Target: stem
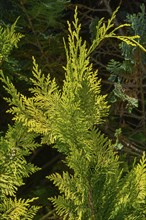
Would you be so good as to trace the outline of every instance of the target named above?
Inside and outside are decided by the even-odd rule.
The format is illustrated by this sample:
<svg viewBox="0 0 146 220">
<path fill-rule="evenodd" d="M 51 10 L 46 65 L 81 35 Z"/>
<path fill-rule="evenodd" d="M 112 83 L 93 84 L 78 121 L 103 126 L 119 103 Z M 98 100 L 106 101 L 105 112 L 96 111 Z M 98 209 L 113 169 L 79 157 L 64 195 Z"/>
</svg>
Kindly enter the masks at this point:
<svg viewBox="0 0 146 220">
<path fill-rule="evenodd" d="M 92 194 L 91 188 L 89 185 L 88 199 L 89 205 L 91 212 L 92 216 L 91 214 L 92 220 L 95 220 L 95 217 L 94 208 Z"/>
</svg>

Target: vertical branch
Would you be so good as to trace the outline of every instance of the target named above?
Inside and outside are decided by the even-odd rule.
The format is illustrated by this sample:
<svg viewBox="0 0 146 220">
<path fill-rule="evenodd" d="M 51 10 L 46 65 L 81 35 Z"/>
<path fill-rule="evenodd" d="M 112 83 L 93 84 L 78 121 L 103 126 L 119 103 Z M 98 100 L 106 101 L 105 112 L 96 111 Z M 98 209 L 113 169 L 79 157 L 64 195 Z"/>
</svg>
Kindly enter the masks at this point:
<svg viewBox="0 0 146 220">
<path fill-rule="evenodd" d="M 96 220 L 95 217 L 95 212 L 93 202 L 92 195 L 92 191 L 90 186 L 89 185 L 88 199 L 89 208 L 90 208 L 92 216 L 92 220 Z"/>
<path fill-rule="evenodd" d="M 144 70 L 145 72 L 143 64 L 141 62 L 141 66 L 140 77 L 139 75 L 140 79 L 140 90 L 141 98 L 142 112 L 142 123 L 144 131 L 145 133 L 146 131 L 146 113 L 145 104 L 145 100 L 143 86 L 143 75 L 144 71 L 143 73 Z"/>
</svg>

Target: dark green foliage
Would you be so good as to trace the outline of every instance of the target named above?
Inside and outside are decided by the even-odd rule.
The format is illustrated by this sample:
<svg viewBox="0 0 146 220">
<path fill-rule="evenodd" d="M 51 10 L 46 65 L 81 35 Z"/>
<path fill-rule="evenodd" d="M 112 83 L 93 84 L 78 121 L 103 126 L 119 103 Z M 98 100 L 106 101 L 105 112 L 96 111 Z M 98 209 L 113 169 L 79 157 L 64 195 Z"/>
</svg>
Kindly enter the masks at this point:
<svg viewBox="0 0 146 220">
<path fill-rule="evenodd" d="M 138 34 L 140 37 L 140 38 L 139 42 L 143 45 L 145 45 L 146 41 L 145 43 L 146 39 L 145 40 L 146 35 L 146 24 L 145 26 L 146 18 L 145 6 L 143 3 L 140 7 L 141 12 L 140 12 L 136 14 L 128 14 L 127 17 L 127 21 L 131 23 L 131 29 L 134 34 Z"/>
<path fill-rule="evenodd" d="M 145 111 L 146 107 L 145 98 L 146 98 L 145 87 L 146 53 L 137 47 L 132 47 L 129 45 L 122 42 L 120 45 L 120 48 L 122 56 L 122 61 L 116 61 L 113 59 L 108 63 L 107 69 L 110 73 L 109 81 L 114 85 L 114 89 L 110 95 L 109 99 L 114 105 L 114 110 L 113 114 L 115 118 L 120 117 L 122 124 L 118 125 L 115 119 L 116 128 L 118 126 L 123 127 L 123 131 L 128 140 L 130 134 L 130 142 L 129 147 L 134 144 L 135 149 L 145 149 L 145 140 L 146 142 L 145 136 L 146 128 Z M 146 48 L 146 16 L 145 7 L 143 3 L 140 8 L 140 12 L 132 14 L 128 14 L 126 19 L 128 23 L 131 23 L 131 27 L 127 30 L 129 34 L 137 34 L 141 37 L 137 41 Z M 133 153 L 133 149 L 131 146 L 131 153 Z"/>
<path fill-rule="evenodd" d="M 47 74 L 49 70 L 53 78 L 55 75 L 60 85 L 64 76 L 63 74 L 62 67 L 64 60 L 65 55 L 63 45 L 63 41 L 62 39 L 65 35 L 65 31 L 66 19 L 64 22 L 64 18 L 67 6 L 70 2 L 66 0 L 61 1 L 55 0 L 56 1 L 48 0 L 44 0 L 42 1 L 38 0 L 34 1 L 34 0 L 25 1 L 9 0 L 6 9 L 2 3 L 5 13 L 0 15 L 3 23 L 10 23 L 20 17 L 16 27 L 18 31 L 25 35 L 24 39 L 20 42 L 18 50 L 16 50 L 13 56 L 17 62 L 15 65 L 15 71 L 11 72 L 12 77 L 20 84 L 21 82 L 22 86 L 24 81 L 26 86 L 32 82 L 29 81 L 31 70 L 31 58 L 34 54 L 37 60 L 45 74 Z M 4 67 L 3 71 L 7 74 Z M 25 90 L 26 88 L 22 88 Z"/>
</svg>

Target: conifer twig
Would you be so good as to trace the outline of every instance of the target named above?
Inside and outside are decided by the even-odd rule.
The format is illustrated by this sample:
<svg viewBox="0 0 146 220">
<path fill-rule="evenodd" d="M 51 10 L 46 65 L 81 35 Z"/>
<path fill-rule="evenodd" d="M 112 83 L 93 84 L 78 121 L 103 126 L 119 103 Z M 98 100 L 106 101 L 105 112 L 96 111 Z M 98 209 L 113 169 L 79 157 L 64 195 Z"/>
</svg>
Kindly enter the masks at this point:
<svg viewBox="0 0 146 220">
<path fill-rule="evenodd" d="M 106 8 L 108 13 L 109 13 L 110 17 L 111 17 L 113 13 L 112 8 L 111 9 L 109 2 L 111 1 L 103 0 L 103 2 Z M 114 22 L 116 27 L 120 26 L 119 25 L 119 23 L 116 17 L 115 18 L 115 22 Z M 122 29 L 117 30 L 119 31 L 120 35 L 125 35 Z M 120 6 L 121 4 L 121 0 L 119 4 Z"/>
</svg>

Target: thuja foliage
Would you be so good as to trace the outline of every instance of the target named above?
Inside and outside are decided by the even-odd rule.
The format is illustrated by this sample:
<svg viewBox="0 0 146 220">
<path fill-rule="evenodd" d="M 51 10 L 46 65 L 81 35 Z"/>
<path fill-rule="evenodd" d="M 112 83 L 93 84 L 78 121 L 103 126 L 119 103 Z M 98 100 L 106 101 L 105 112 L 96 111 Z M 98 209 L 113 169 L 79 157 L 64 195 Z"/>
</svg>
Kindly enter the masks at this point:
<svg viewBox="0 0 146 220">
<path fill-rule="evenodd" d="M 27 220 L 32 219 L 38 210 L 38 208 L 30 204 L 37 198 L 29 199 L 25 199 L 17 198 L 16 194 L 19 186 L 24 185 L 23 178 L 28 176 L 38 170 L 33 164 L 27 162 L 25 158 L 27 156 L 38 146 L 34 141 L 36 135 L 32 133 L 28 133 L 26 128 L 16 123 L 14 127 L 9 126 L 9 128 L 5 136 L 1 135 L 0 140 L 0 219 L 4 220 L 5 219 L 16 220 L 23 219 Z"/>
<path fill-rule="evenodd" d="M 16 194 L 19 187 L 24 184 L 23 179 L 38 170 L 34 165 L 26 162 L 26 156 L 30 155 L 35 148 L 39 146 L 34 141 L 36 134 L 32 133 L 28 133 L 26 128 L 18 123 L 13 126 L 9 126 L 7 133 L 4 136 L 1 132 L 0 137 L 0 220 L 16 220 L 23 219 L 25 220 L 32 219 L 38 210 L 38 207 L 33 206 L 32 203 L 37 198 L 29 199 L 25 199 L 17 198 Z M 9 57 L 12 50 L 17 47 L 18 43 L 22 36 L 22 35 L 15 31 L 16 22 L 10 27 L 0 27 L 0 59 L 1 69 L 4 62 L 9 62 Z M 0 70 L 2 73 L 2 69 Z"/>
<path fill-rule="evenodd" d="M 17 48 L 18 48 L 18 44 L 20 41 L 24 36 L 24 35 L 16 31 L 16 27 L 19 19 L 19 16 L 12 25 L 7 25 L 3 23 L 1 23 L 0 28 L 0 68 L 3 69 L 3 72 L 8 75 L 11 79 L 15 77 L 13 76 L 16 75 L 17 70 L 18 72 L 19 66 L 17 60 L 12 56 L 12 52 Z M 1 89 L 1 95 L 3 92 L 2 87 Z"/>
<path fill-rule="evenodd" d="M 8 61 L 8 58 L 13 48 L 18 46 L 17 45 L 20 40 L 23 36 L 21 33 L 16 33 L 15 29 L 18 18 L 13 25 L 10 26 L 6 25 L 8 26 L 1 25 L 0 28 L 0 64 L 1 66 L 4 61 Z"/>
<path fill-rule="evenodd" d="M 65 155 L 65 163 L 68 167 L 70 171 L 65 171 L 61 174 L 55 173 L 48 177 L 59 188 L 60 194 L 58 197 L 50 198 L 59 216 L 65 219 L 76 220 L 74 219 L 82 220 L 86 219 L 93 220 L 102 219 L 123 220 L 128 219 L 132 220 L 145 218 L 145 206 L 146 186 L 145 182 L 146 174 L 146 160 L 145 155 L 141 158 L 140 163 L 127 173 L 123 173 L 118 156 L 114 152 L 114 144 L 97 129 L 96 125 L 102 123 L 108 114 L 109 107 L 106 101 L 106 96 L 101 94 L 101 83 L 97 76 L 97 71 L 94 71 L 90 62 L 90 54 L 101 42 L 107 38 L 117 38 L 133 46 L 137 45 L 141 47 L 135 40 L 140 36 L 117 36 L 116 31 L 120 28 L 129 25 L 127 24 L 114 28 L 113 21 L 117 12 L 115 11 L 112 16 L 105 25 L 103 18 L 100 20 L 97 26 L 96 38 L 88 49 L 86 43 L 81 40 L 80 33 L 81 26 L 78 22 L 77 11 L 76 9 L 73 24 L 68 23 L 69 28 L 68 43 L 68 47 L 65 43 L 67 62 L 65 69 L 65 78 L 62 90 L 59 89 L 55 81 L 50 79 L 50 75 L 44 76 L 33 58 L 33 77 L 31 80 L 34 86 L 30 89 L 31 97 L 27 97 L 17 91 L 17 90 L 10 80 L 1 73 L 1 79 L 3 82 L 6 90 L 13 98 L 6 98 L 11 107 L 9 112 L 13 114 L 15 122 L 28 129 L 28 133 L 34 132 L 42 136 L 42 143 L 52 143 L 57 150 Z"/>
</svg>

